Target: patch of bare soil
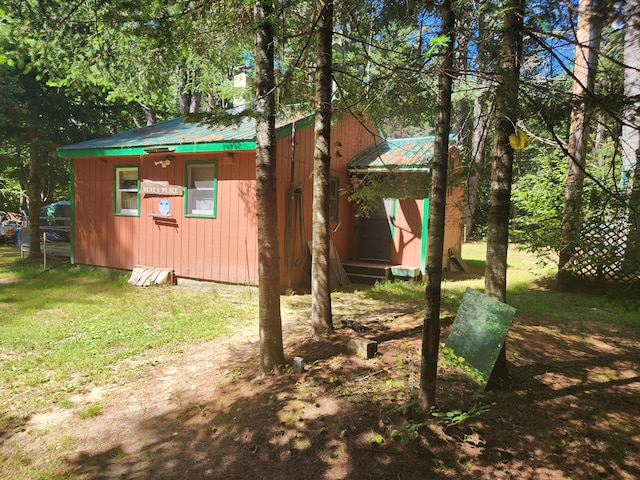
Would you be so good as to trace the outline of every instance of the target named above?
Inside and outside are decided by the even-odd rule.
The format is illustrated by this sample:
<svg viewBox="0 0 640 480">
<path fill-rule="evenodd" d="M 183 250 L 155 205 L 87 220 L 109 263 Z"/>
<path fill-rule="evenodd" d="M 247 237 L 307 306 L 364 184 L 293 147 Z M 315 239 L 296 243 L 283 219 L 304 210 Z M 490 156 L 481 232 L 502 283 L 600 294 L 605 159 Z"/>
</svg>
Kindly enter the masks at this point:
<svg viewBox="0 0 640 480">
<path fill-rule="evenodd" d="M 411 406 L 411 397 L 417 395 L 422 318 L 420 314 L 405 315 L 391 304 L 388 311 L 336 316 L 337 332 L 320 340 L 311 338 L 306 309 L 284 311 L 286 354 L 305 358 L 304 373 L 296 374 L 290 369 L 262 379 L 258 374 L 257 328 L 162 357 L 146 358 L 140 364 L 121 367 L 138 369 L 136 378 L 76 398 L 78 405 L 101 402 L 101 414 L 83 419 L 68 409 L 36 417 L 7 440 L 21 446 L 25 463 L 57 461 L 70 478 L 85 479 L 454 479 L 465 478 L 498 479 L 640 479 L 640 362 L 637 338 L 629 332 L 600 325 L 556 325 L 544 319 L 517 316 L 508 338 L 508 356 L 513 382 L 500 391 L 482 392 L 466 377 L 442 364 L 438 382 L 439 410 L 447 416 L 429 419 Z M 378 340 L 378 355 L 369 361 L 349 353 L 346 338 L 353 335 Z M 443 343 L 449 330 L 446 324 L 442 332 Z"/>
</svg>

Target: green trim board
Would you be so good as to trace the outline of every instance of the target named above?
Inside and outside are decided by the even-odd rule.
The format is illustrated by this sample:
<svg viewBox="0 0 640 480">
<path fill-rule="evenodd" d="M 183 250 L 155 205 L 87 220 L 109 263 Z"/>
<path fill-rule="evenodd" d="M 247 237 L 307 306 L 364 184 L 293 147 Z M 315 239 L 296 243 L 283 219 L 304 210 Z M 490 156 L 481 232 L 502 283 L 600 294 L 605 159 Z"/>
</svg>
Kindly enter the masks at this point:
<svg viewBox="0 0 640 480">
<path fill-rule="evenodd" d="M 429 198 L 423 198 L 423 213 L 421 239 L 421 265 L 420 265 L 422 276 L 426 275 L 426 269 L 427 247 L 429 208 Z"/>
<path fill-rule="evenodd" d="M 256 141 L 240 141 L 236 142 L 222 142 L 201 144 L 179 145 L 164 145 L 171 150 L 171 153 L 201 153 L 227 151 L 245 151 L 255 150 L 256 146 Z M 145 147 L 125 147 L 121 148 L 95 148 L 59 150 L 57 155 L 61 158 L 92 157 L 124 156 L 139 155 L 150 155 L 144 149 Z"/>
<path fill-rule="evenodd" d="M 313 124 L 315 120 L 315 115 L 309 115 L 299 120 L 285 124 L 276 128 L 276 139 L 280 139 L 289 135 L 293 133 L 293 126 L 295 122 L 296 130 L 305 128 Z"/>
<path fill-rule="evenodd" d="M 75 175 L 74 164 L 75 163 L 71 162 L 70 169 L 70 204 L 71 208 L 70 217 L 70 264 L 73 265 L 75 264 L 75 247 L 74 249 L 75 241 L 75 181 L 74 183 Z"/>
</svg>

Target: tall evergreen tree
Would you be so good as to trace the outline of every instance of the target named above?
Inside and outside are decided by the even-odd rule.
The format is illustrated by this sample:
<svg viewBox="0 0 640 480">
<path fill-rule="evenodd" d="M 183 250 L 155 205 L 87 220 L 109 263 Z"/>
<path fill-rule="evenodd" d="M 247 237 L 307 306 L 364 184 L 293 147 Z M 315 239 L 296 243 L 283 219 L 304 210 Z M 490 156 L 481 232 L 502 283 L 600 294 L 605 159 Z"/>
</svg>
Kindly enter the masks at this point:
<svg viewBox="0 0 640 480">
<path fill-rule="evenodd" d="M 623 171 L 622 188 L 628 196 L 628 216 L 629 230 L 625 252 L 625 263 L 633 268 L 637 268 L 640 264 L 640 168 L 638 164 L 640 157 L 640 0 L 628 0 L 626 6 L 626 25 L 624 40 L 624 62 L 625 66 L 624 81 L 624 93 L 629 102 L 625 108 L 621 136 L 623 159 Z"/>
<path fill-rule="evenodd" d="M 602 18 L 597 15 L 597 2 L 605 3 L 601 0 L 580 0 L 578 7 L 578 24 L 574 65 L 573 105 L 569 135 L 567 174 L 565 188 L 565 201 L 562 225 L 558 272 L 558 286 L 565 289 L 569 281 L 570 274 L 566 267 L 573 256 L 579 241 L 579 235 L 582 217 L 582 192 L 587 164 L 586 160 L 589 135 L 589 127 L 594 105 L 594 88 L 602 28 Z"/>
<path fill-rule="evenodd" d="M 316 51 L 317 55 L 315 83 L 316 96 L 313 186 L 313 208 L 312 271 L 311 283 L 312 289 L 312 322 L 314 334 L 318 335 L 333 328 L 331 307 L 330 262 L 330 249 L 331 233 L 329 199 L 330 161 L 332 97 L 332 41 L 333 19 L 333 0 L 316 0 L 316 6 L 318 14 Z"/>
<path fill-rule="evenodd" d="M 275 116 L 274 36 L 274 14 L 273 3 L 269 0 L 258 0 L 255 5 L 255 56 L 256 138 L 256 188 L 258 236 L 260 365 L 262 373 L 268 373 L 284 363 L 284 358 L 280 304 L 280 247 L 278 229 L 277 200 Z"/>
<path fill-rule="evenodd" d="M 451 0 L 443 0 L 440 7 L 442 22 L 442 36 L 446 38 L 446 43 L 440 53 L 438 79 L 434 152 L 431 169 L 432 175 L 429 199 L 426 277 L 425 311 L 422 334 L 422 357 L 420 379 L 420 398 L 423 405 L 428 408 L 436 404 L 436 382 L 440 334 L 440 315 L 445 219 L 449 140 L 451 117 L 453 73 L 453 58 L 455 42 L 455 17 Z"/>
<path fill-rule="evenodd" d="M 29 122 L 29 132 L 31 139 L 29 146 L 29 165 L 28 186 L 27 190 L 29 203 L 29 225 L 30 229 L 29 256 L 32 259 L 39 259 L 41 254 L 40 249 L 40 223 L 39 219 L 41 203 L 40 186 L 41 170 L 41 166 L 43 151 L 40 141 L 40 117 L 41 113 L 38 104 L 31 103 L 28 108 Z"/>
<path fill-rule="evenodd" d="M 495 117 L 495 125 L 491 180 L 485 276 L 485 293 L 502 302 L 506 302 L 506 278 L 511 200 L 511 191 L 514 150 L 509 140 L 516 132 L 515 126 L 518 116 L 518 91 L 519 87 L 524 23 L 525 0 L 505 0 L 500 43 L 500 56 L 497 71 L 497 83 Z M 492 373 L 492 381 L 502 381 L 507 379 L 508 375 L 506 360 L 506 350 L 504 345 Z"/>
<path fill-rule="evenodd" d="M 20 207 L 28 209 L 31 239 L 40 239 L 39 224 L 40 205 L 56 200 L 69 198 L 69 165 L 57 158 L 56 148 L 61 145 L 81 141 L 93 136 L 113 132 L 121 127 L 131 128 L 132 124 L 122 120 L 127 106 L 107 101 L 101 92 L 85 90 L 81 98 L 78 93 L 63 87 L 58 88 L 49 86 L 47 75 L 34 69 L 17 68 L 13 61 L 0 65 L 0 123 L 0 135 L 2 147 L 0 151 L 0 175 L 13 179 L 27 194 L 27 202 L 21 202 Z M 32 259 L 40 259 L 40 241 L 29 242 Z"/>
</svg>

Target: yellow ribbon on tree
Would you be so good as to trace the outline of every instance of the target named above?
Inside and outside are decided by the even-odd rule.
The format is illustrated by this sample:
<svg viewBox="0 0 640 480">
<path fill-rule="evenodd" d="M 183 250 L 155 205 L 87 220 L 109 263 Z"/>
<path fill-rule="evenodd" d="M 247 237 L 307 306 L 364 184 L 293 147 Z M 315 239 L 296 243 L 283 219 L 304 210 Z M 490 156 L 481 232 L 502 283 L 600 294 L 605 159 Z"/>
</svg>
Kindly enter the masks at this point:
<svg viewBox="0 0 640 480">
<path fill-rule="evenodd" d="M 528 137 L 524 131 L 519 130 L 509 136 L 509 142 L 511 146 L 514 150 L 520 150 L 528 146 L 529 142 Z"/>
</svg>

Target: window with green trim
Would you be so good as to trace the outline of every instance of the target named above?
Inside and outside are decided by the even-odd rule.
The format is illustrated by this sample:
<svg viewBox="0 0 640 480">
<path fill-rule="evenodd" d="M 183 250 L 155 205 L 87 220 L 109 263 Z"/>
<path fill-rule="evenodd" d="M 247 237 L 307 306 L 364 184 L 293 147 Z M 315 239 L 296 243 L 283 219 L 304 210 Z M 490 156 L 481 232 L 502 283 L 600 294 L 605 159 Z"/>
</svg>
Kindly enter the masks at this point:
<svg viewBox="0 0 640 480">
<path fill-rule="evenodd" d="M 120 215 L 139 215 L 139 167 L 115 167 L 114 210 L 115 214 Z"/>
<path fill-rule="evenodd" d="M 338 214 L 339 210 L 339 177 L 331 176 L 329 180 L 329 202 L 330 216 L 330 220 L 334 222 L 338 222 L 339 220 Z"/>
<path fill-rule="evenodd" d="M 215 162 L 187 162 L 185 175 L 186 183 L 186 191 L 185 214 L 187 216 L 216 217 L 217 166 Z"/>
</svg>

